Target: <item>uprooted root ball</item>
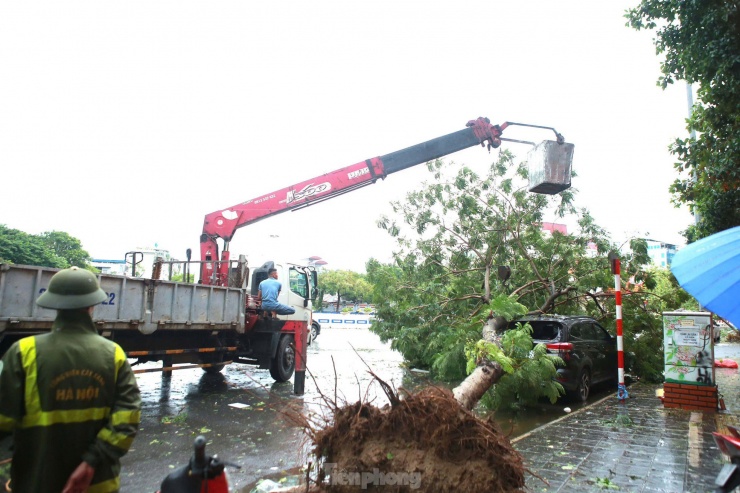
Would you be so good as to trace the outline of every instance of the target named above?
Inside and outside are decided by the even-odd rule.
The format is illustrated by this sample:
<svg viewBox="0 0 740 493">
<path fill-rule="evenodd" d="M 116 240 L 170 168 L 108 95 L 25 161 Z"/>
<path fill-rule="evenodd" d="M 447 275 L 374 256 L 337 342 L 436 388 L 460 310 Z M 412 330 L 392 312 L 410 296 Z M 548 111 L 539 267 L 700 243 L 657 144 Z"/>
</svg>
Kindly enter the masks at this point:
<svg viewBox="0 0 740 493">
<path fill-rule="evenodd" d="M 308 430 L 314 444 L 313 453 L 324 463 L 320 475 L 320 488 L 333 492 L 357 491 L 363 488 L 377 488 L 383 491 L 441 492 L 445 491 L 486 492 L 505 492 L 520 491 L 524 484 L 524 468 L 522 458 L 492 420 L 482 420 L 460 406 L 449 390 L 433 387 L 429 387 L 412 394 L 406 394 L 402 400 L 381 381 L 392 404 L 382 409 L 361 402 L 334 408 L 331 422 L 322 428 Z M 329 472 L 328 477 L 323 478 L 325 472 Z"/>
</svg>

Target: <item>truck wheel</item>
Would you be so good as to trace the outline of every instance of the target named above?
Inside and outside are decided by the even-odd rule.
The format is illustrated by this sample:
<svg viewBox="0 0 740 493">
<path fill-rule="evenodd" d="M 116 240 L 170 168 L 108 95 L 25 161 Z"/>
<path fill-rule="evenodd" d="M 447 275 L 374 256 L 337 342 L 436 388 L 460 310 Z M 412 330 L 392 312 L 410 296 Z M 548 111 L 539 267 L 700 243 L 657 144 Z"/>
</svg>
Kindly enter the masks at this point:
<svg viewBox="0 0 740 493">
<path fill-rule="evenodd" d="M 270 372 L 271 376 L 278 382 L 284 382 L 289 380 L 293 374 L 295 369 L 295 350 L 292 343 L 293 339 L 289 336 L 282 336 L 278 344 L 277 352 L 271 363 Z"/>
<path fill-rule="evenodd" d="M 222 373 L 221 372 L 225 366 L 224 364 L 217 364 L 219 365 L 215 365 L 208 367 L 203 367 L 203 371 L 207 374 L 212 375 L 216 375 L 220 373 Z"/>
<path fill-rule="evenodd" d="M 214 365 L 212 366 L 202 368 L 205 373 L 211 375 L 217 375 L 222 371 L 226 364 L 217 364 L 224 361 L 224 353 L 216 353 L 206 358 L 202 359 L 202 362 Z"/>
</svg>

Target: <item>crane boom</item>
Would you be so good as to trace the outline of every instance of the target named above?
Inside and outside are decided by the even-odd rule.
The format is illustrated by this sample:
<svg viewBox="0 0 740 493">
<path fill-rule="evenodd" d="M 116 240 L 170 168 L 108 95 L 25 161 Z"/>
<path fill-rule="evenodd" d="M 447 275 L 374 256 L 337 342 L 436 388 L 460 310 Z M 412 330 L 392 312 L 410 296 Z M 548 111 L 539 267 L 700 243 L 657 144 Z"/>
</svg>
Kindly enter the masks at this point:
<svg viewBox="0 0 740 493">
<path fill-rule="evenodd" d="M 229 244 L 237 229 L 278 214 L 311 205 L 374 183 L 388 175 L 476 145 L 486 146 L 490 149 L 500 147 L 502 139 L 501 134 L 510 123 L 493 126 L 488 118 L 480 117 L 467 123 L 466 128 L 407 148 L 360 162 L 255 198 L 228 208 L 213 212 L 205 216 L 203 230 L 200 238 L 201 250 L 201 283 L 228 286 Z M 219 237 L 225 244 L 219 260 L 219 249 L 217 241 Z M 556 133 L 559 143 L 563 137 Z"/>
</svg>

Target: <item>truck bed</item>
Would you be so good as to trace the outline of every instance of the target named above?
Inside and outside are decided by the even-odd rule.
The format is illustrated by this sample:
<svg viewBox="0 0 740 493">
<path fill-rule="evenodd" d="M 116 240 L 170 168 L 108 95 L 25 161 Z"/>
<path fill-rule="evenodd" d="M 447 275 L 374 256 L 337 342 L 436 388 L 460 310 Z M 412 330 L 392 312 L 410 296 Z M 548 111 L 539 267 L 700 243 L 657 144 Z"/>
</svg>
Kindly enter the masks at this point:
<svg viewBox="0 0 740 493">
<path fill-rule="evenodd" d="M 144 334 L 151 334 L 158 330 L 176 329 L 181 330 L 235 330 L 240 333 L 244 333 L 245 305 L 246 290 L 169 281 L 134 278 L 124 276 L 99 274 L 100 287 L 108 294 L 108 299 L 94 308 L 93 319 L 100 330 L 137 330 Z M 37 332 L 41 329 L 50 329 L 57 311 L 36 306 L 36 299 L 47 288 L 49 281 L 58 269 L 20 265 L 0 264 L 0 337 L 5 330 Z"/>
</svg>

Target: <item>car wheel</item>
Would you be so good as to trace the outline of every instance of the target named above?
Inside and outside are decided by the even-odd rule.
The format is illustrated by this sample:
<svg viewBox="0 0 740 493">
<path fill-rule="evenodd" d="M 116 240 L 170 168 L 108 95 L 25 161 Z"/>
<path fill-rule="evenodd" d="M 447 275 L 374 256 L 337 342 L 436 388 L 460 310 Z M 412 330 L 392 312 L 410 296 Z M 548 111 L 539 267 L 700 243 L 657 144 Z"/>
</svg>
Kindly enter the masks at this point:
<svg viewBox="0 0 740 493">
<path fill-rule="evenodd" d="M 282 336 L 278 344 L 277 352 L 271 363 L 270 370 L 271 376 L 278 382 L 284 382 L 289 380 L 295 369 L 295 350 L 292 341 L 292 337 L 288 336 Z"/>
<path fill-rule="evenodd" d="M 311 341 L 315 340 L 318 335 L 318 333 L 317 328 L 315 324 L 312 324 L 311 327 L 310 333 L 310 337 Z"/>
<path fill-rule="evenodd" d="M 588 398 L 590 392 L 591 382 L 591 378 L 589 370 L 584 367 L 580 372 L 578 378 L 578 384 L 574 396 L 576 398 L 582 402 L 586 402 Z"/>
</svg>

